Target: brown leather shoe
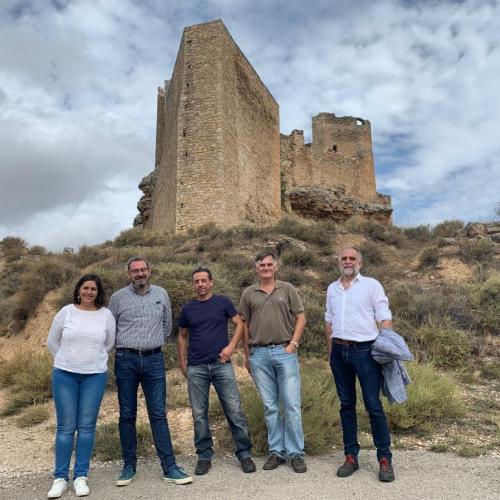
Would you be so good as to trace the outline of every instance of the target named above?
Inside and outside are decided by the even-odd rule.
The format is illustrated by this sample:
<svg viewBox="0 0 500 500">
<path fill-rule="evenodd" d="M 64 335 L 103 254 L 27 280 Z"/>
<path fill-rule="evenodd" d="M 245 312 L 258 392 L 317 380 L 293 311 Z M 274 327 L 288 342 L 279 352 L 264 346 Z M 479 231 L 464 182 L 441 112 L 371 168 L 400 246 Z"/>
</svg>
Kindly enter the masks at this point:
<svg viewBox="0 0 500 500">
<path fill-rule="evenodd" d="M 294 472 L 299 473 L 303 473 L 307 471 L 307 467 L 304 458 L 301 456 L 293 456 L 291 460 L 291 464 L 294 471 Z"/>
<path fill-rule="evenodd" d="M 353 474 L 357 470 L 359 469 L 358 459 L 353 455 L 346 455 L 344 464 L 338 468 L 336 474 L 339 477 L 347 477 Z"/>
<path fill-rule="evenodd" d="M 264 470 L 271 470 L 276 469 L 279 465 L 283 464 L 287 461 L 275 454 L 271 454 L 267 459 L 263 467 Z"/>
<path fill-rule="evenodd" d="M 395 477 L 392 465 L 387 458 L 382 458 L 379 462 L 380 469 L 379 470 L 379 480 L 383 482 L 390 482 L 394 481 Z"/>
<path fill-rule="evenodd" d="M 256 471 L 256 466 L 254 462 L 251 457 L 247 457 L 243 459 L 242 459 L 240 463 L 242 469 L 244 473 L 252 473 Z"/>
</svg>

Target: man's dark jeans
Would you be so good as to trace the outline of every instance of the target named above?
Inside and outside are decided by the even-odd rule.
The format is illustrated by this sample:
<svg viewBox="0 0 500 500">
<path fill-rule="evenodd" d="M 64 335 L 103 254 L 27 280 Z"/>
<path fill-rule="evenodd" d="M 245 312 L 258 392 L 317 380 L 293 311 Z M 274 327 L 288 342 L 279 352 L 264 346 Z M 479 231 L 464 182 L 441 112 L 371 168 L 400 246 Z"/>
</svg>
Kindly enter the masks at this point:
<svg viewBox="0 0 500 500">
<path fill-rule="evenodd" d="M 371 346 L 373 341 L 347 345 L 341 345 L 333 343 L 330 363 L 341 405 L 340 411 L 343 433 L 344 453 L 357 456 L 360 448 L 357 438 L 356 395 L 356 376 L 358 377 L 362 391 L 365 408 L 369 415 L 374 445 L 377 449 L 377 459 L 387 458 L 390 463 L 392 456 L 390 449 L 390 436 L 386 418 L 380 399 L 380 389 L 381 367 L 371 356 Z"/>
<path fill-rule="evenodd" d="M 159 352 L 148 356 L 140 356 L 133 353 L 118 350 L 115 354 L 115 371 L 120 412 L 119 423 L 120 439 L 124 464 L 136 468 L 137 456 L 136 418 L 137 410 L 137 390 L 140 382 L 144 393 L 150 423 L 156 450 L 161 462 L 162 468 L 165 473 L 175 464 L 175 460 L 166 414 L 166 383 L 163 354 Z"/>
<path fill-rule="evenodd" d="M 211 363 L 188 366 L 187 373 L 189 395 L 194 423 L 195 436 L 194 440 L 198 459 L 209 460 L 213 457 L 213 442 L 209 424 L 209 397 L 210 385 L 213 384 L 227 420 L 236 446 L 235 454 L 240 461 L 251 456 L 251 443 L 247 423 L 241 407 L 240 396 L 232 364 L 216 361 Z"/>
</svg>

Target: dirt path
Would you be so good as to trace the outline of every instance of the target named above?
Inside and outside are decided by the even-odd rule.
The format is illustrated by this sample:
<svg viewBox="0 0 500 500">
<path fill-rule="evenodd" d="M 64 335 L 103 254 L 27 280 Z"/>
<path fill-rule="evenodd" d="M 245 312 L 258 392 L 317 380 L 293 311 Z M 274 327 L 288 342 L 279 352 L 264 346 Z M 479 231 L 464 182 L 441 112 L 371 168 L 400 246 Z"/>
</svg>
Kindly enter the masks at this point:
<svg viewBox="0 0 500 500">
<path fill-rule="evenodd" d="M 119 464 L 99 464 L 91 472 L 91 498 L 108 499 L 139 499 L 154 498 L 199 499 L 264 499 L 268 500 L 353 498 L 358 499 L 482 499 L 498 499 L 500 495 L 500 463 L 490 457 L 467 459 L 447 454 L 439 454 L 423 451 L 397 451 L 394 456 L 396 481 L 387 484 L 377 481 L 377 466 L 374 452 L 364 452 L 360 459 L 360 470 L 351 477 L 340 479 L 335 476 L 335 469 L 342 459 L 340 452 L 333 455 L 307 458 L 309 470 L 306 474 L 295 474 L 289 466 L 282 466 L 274 471 L 262 471 L 263 458 L 257 459 L 258 471 L 254 474 L 243 475 L 234 458 L 218 457 L 213 461 L 213 468 L 206 476 L 195 477 L 192 485 L 178 486 L 164 483 L 161 478 L 161 471 L 157 461 L 141 462 L 136 479 L 129 487 L 117 488 L 114 484 L 114 478 L 119 468 Z M 51 483 L 51 475 L 47 472 L 7 477 L 0 472 L 0 498 L 25 500 L 45 498 Z M 194 457 L 181 457 L 178 461 L 183 464 L 188 472 L 192 472 L 194 465 Z M 71 490 L 63 498 L 76 498 Z"/>
</svg>

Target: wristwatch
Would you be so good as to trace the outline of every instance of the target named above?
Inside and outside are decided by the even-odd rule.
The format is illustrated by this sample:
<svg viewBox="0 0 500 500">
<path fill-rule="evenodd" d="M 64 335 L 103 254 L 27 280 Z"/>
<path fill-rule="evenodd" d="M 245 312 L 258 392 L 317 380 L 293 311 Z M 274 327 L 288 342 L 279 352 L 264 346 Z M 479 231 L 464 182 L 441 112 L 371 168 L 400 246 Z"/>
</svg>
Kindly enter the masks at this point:
<svg viewBox="0 0 500 500">
<path fill-rule="evenodd" d="M 290 344 L 294 345 L 297 350 L 299 347 L 299 343 L 293 340 L 290 340 L 289 343 Z"/>
</svg>

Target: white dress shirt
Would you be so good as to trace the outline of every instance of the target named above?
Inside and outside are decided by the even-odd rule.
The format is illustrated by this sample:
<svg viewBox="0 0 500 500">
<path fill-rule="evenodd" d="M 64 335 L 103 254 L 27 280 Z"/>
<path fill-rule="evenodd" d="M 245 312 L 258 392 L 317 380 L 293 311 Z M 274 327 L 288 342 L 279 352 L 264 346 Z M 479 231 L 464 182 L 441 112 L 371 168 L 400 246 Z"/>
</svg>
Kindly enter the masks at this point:
<svg viewBox="0 0 500 500">
<path fill-rule="evenodd" d="M 360 342 L 374 340 L 378 334 L 377 324 L 385 320 L 391 320 L 392 316 L 389 306 L 388 299 L 381 284 L 375 279 L 358 274 L 347 289 L 344 288 L 340 279 L 330 284 L 327 290 L 325 322 L 332 324 L 332 337 Z"/>
</svg>

